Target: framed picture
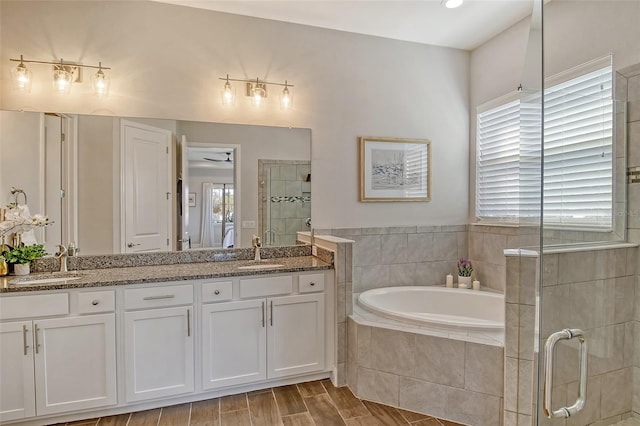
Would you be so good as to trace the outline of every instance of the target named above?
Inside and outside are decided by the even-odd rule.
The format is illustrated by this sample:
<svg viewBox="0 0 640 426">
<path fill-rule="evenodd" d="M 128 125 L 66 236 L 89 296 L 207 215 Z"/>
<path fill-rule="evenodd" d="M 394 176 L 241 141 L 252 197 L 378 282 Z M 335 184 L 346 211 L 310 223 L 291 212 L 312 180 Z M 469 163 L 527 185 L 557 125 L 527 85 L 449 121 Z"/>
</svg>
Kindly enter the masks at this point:
<svg viewBox="0 0 640 426">
<path fill-rule="evenodd" d="M 359 164 L 360 178 L 360 195 L 359 200 L 365 202 L 402 201 L 429 201 L 431 184 L 430 173 L 430 141 L 419 139 L 398 139 L 367 137 L 360 137 L 359 143 L 360 160 Z"/>
<path fill-rule="evenodd" d="M 196 193 L 189 193 L 188 198 L 188 206 L 191 207 L 196 207 Z"/>
</svg>

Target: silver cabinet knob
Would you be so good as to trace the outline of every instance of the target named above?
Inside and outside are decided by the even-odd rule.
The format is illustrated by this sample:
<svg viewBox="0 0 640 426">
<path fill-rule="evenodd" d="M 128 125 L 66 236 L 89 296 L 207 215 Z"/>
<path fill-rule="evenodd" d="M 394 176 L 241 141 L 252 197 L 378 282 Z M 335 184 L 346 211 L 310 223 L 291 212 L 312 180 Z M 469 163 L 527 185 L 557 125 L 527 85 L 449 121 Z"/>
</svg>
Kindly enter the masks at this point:
<svg viewBox="0 0 640 426">
<path fill-rule="evenodd" d="M 220 290 L 215 290 L 214 293 L 215 295 L 219 295 L 220 294 Z"/>
<path fill-rule="evenodd" d="M 91 302 L 93 306 L 95 306 L 99 304 L 99 301 L 98 300 L 94 300 Z"/>
</svg>

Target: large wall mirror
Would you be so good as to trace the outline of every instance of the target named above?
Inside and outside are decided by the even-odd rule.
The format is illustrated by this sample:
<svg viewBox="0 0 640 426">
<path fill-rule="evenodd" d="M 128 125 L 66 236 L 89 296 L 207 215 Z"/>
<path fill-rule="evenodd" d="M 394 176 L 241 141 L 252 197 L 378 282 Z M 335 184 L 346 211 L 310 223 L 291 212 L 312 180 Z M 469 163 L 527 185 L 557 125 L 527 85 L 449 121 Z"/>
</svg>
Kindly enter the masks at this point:
<svg viewBox="0 0 640 426">
<path fill-rule="evenodd" d="M 53 254 L 57 245 L 74 242 L 85 255 L 216 248 L 250 247 L 253 234 L 261 236 L 265 245 L 289 245 L 295 243 L 295 231 L 309 230 L 311 219 L 311 171 L 310 167 L 311 129 L 273 127 L 173 120 L 30 112 L 0 111 L 0 200 L 3 206 L 16 200 L 10 189 L 15 188 L 25 191 L 29 212 L 46 214 L 55 223 L 36 233 L 36 237 Z"/>
</svg>

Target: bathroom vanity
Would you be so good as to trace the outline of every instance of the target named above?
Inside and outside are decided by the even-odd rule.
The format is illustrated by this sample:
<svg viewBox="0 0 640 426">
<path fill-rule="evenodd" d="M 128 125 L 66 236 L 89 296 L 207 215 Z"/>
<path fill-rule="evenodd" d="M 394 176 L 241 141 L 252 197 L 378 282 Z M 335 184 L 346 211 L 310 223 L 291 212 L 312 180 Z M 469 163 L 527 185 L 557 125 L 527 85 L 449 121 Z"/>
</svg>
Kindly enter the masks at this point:
<svg viewBox="0 0 640 426">
<path fill-rule="evenodd" d="M 10 284 L 16 277 L 3 277 L 0 296 L 0 421 L 30 424 L 44 424 L 153 408 L 285 384 L 332 377 L 336 365 L 335 342 L 335 299 L 333 266 L 312 256 L 274 258 L 261 264 L 245 261 L 194 263 L 84 270 L 66 274 L 54 273 L 34 274 L 21 280 L 30 280 L 30 284 Z"/>
</svg>

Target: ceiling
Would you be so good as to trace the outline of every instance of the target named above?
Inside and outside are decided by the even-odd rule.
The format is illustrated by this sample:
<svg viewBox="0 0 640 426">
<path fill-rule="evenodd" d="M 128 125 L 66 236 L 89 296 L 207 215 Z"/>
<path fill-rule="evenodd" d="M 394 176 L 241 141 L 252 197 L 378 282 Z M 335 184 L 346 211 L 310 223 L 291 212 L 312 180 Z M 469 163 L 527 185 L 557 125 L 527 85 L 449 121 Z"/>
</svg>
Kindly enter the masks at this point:
<svg viewBox="0 0 640 426">
<path fill-rule="evenodd" d="M 468 50 L 472 50 L 530 14 L 532 10 L 533 0 L 465 0 L 464 4 L 456 9 L 448 9 L 441 5 L 441 0 L 286 0 L 282 1 L 260 0 L 249 1 L 239 0 L 216 1 L 212 0 L 156 0 L 161 2 L 262 18 L 394 39 Z"/>
</svg>

